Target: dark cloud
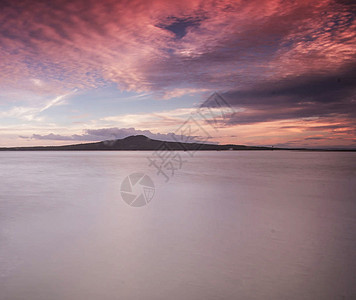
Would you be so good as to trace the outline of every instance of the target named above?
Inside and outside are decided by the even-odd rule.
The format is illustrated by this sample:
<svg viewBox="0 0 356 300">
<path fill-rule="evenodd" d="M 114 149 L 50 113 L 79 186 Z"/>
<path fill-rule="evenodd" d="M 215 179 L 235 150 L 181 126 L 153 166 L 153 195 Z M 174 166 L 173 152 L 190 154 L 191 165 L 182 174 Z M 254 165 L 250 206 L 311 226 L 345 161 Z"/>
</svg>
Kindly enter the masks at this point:
<svg viewBox="0 0 356 300">
<path fill-rule="evenodd" d="M 266 82 L 252 86 L 250 89 L 232 91 L 222 94 L 232 106 L 242 109 L 242 111 L 237 112 L 229 121 L 230 124 L 242 124 L 291 119 L 317 117 L 343 117 L 345 122 L 352 123 L 356 115 L 356 68 L 355 67 L 330 74 L 313 74 L 295 77 L 289 77 L 281 80 Z"/>
<path fill-rule="evenodd" d="M 50 133 L 51 134 L 44 135 L 34 134 L 30 137 L 19 136 L 19 137 L 24 138 L 29 138 L 41 140 L 73 140 L 74 138 L 74 136 L 66 136 Z"/>
<path fill-rule="evenodd" d="M 305 138 L 305 140 L 322 140 L 327 139 L 329 138 L 319 137 L 307 137 L 309 138 Z"/>
</svg>

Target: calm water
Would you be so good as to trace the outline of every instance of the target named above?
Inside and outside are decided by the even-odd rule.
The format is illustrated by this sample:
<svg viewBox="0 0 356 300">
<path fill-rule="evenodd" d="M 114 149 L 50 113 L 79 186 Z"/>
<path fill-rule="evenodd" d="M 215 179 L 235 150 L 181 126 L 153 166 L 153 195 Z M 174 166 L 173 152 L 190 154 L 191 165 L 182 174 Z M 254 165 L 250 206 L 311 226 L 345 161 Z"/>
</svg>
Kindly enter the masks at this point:
<svg viewBox="0 0 356 300">
<path fill-rule="evenodd" d="M 146 158 L 152 152 L 0 152 L 0 300 L 28 300 L 201 299 L 356 299 L 356 153 L 260 152 L 211 152 L 199 153 L 185 162 L 168 183 L 149 166 Z M 149 204 L 140 208 L 133 208 L 123 201 L 120 194 L 120 184 L 128 174 L 140 171 L 148 174 L 156 184 L 155 196 Z"/>
</svg>

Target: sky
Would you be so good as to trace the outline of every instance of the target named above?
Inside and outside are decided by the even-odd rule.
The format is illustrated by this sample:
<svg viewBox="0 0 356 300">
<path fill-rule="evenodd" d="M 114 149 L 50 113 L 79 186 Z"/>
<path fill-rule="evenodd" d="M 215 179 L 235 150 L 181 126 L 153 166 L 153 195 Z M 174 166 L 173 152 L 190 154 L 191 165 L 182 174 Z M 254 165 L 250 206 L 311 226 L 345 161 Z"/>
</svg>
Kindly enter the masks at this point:
<svg viewBox="0 0 356 300">
<path fill-rule="evenodd" d="M 213 107 L 209 118 L 196 120 L 209 134 L 209 142 L 287 147 L 338 148 L 356 148 L 356 7 L 353 1 L 337 0 L 211 0 L 100 0 L 55 0 L 51 1 L 29 0 L 1 0 L 0 5 L 0 146 L 60 145 L 114 139 L 142 133 L 152 138 L 167 140 L 192 118 L 196 118 L 203 102 L 212 95 L 220 95 L 226 109 L 222 114 L 222 107 Z M 203 133 L 195 132 L 190 134 L 194 140 L 204 140 Z"/>
</svg>

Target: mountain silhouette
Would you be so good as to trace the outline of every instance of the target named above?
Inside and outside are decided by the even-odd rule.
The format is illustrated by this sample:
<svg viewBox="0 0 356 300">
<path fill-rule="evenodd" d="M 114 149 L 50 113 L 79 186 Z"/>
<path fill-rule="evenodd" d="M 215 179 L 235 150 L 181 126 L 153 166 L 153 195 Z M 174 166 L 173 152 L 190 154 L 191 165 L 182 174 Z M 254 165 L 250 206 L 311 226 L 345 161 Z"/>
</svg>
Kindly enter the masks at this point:
<svg viewBox="0 0 356 300">
<path fill-rule="evenodd" d="M 209 144 L 203 143 L 185 143 L 170 141 L 170 142 L 151 139 L 143 135 L 135 135 L 120 139 L 103 141 L 99 142 L 78 144 L 59 146 L 42 146 L 18 147 L 0 148 L 0 150 L 15 151 L 68 151 L 72 150 L 79 151 L 83 150 L 86 151 L 91 151 L 130 150 L 130 151 L 137 150 L 142 150 L 151 151 L 159 149 L 165 150 L 184 151 L 207 150 L 273 150 L 269 147 L 263 147 L 239 145 L 234 145 L 230 144 L 226 145 Z"/>
<path fill-rule="evenodd" d="M 170 141 L 162 141 L 149 138 L 143 135 L 134 135 L 121 139 L 101 141 L 102 142 L 87 143 L 58 146 L 42 146 L 20 147 L 6 147 L 0 148 L 0 151 L 121 151 L 153 151 L 157 150 L 188 151 L 210 151 L 239 150 L 294 150 L 317 151 L 356 151 L 356 149 L 322 149 L 300 148 L 282 148 L 272 147 L 252 146 L 228 144 L 223 145 L 203 143 L 186 143 Z"/>
</svg>

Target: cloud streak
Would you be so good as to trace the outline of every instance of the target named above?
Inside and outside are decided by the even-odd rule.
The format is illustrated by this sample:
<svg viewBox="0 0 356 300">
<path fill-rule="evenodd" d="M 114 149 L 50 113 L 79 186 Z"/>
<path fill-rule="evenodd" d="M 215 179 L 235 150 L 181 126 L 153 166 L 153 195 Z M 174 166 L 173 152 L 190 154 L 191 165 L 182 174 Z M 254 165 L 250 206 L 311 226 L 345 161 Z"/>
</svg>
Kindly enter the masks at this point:
<svg viewBox="0 0 356 300">
<path fill-rule="evenodd" d="M 50 100 L 45 102 L 43 105 L 39 106 L 32 107 L 30 106 L 16 106 L 7 111 L 0 111 L 0 117 L 5 118 L 15 118 L 30 121 L 41 121 L 42 119 L 39 115 L 43 112 L 47 110 L 52 107 L 65 104 L 65 100 L 68 96 L 73 95 L 76 91 L 77 90 L 72 91 L 72 92 L 61 95 L 58 96 Z"/>
</svg>

